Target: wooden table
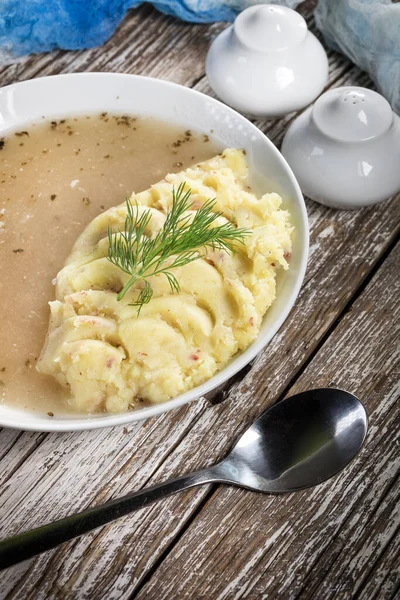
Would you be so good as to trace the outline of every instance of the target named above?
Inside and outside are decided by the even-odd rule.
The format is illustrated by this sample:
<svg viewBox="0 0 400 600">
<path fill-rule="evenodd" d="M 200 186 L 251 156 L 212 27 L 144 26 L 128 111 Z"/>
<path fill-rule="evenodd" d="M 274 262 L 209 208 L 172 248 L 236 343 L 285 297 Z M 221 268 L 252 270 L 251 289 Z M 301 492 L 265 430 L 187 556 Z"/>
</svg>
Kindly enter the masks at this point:
<svg viewBox="0 0 400 600">
<path fill-rule="evenodd" d="M 298 493 L 279 496 L 262 495 L 230 487 L 209 485 L 177 495 L 0 574 L 0 597 L 14 599 L 188 599 L 193 600 L 264 599 L 341 600 L 350 598 L 388 600 L 398 593 L 400 545 L 398 503 L 399 412 L 396 406 L 399 389 L 399 356 L 396 345 L 399 320 L 399 196 L 381 205 L 353 212 L 334 211 L 307 200 L 311 232 L 309 269 L 297 303 L 281 330 L 254 363 L 212 399 L 204 399 L 141 424 L 79 433 L 49 434 L 1 430 L 0 435 L 0 537 L 16 533 L 161 480 L 211 464 L 222 457 L 242 430 L 268 406 L 290 393 L 321 386 L 340 386 L 358 395 L 366 403 L 371 427 L 365 446 L 349 468 L 335 478 L 315 488 Z M 106 46 L 82 52 L 57 52 L 28 58 L 0 70 L 1 85 L 48 74 L 83 71 L 112 71 L 142 74 L 171 80 L 212 95 L 204 74 L 204 62 L 209 42 L 227 24 L 189 25 L 160 14 L 147 5 L 130 13 Z M 328 87 L 352 84 L 371 86 L 370 78 L 339 54 L 329 52 L 330 70 Z M 279 120 L 256 123 L 278 147 L 293 114 Z M 306 1 L 301 10 L 314 31 L 312 4 Z"/>
</svg>

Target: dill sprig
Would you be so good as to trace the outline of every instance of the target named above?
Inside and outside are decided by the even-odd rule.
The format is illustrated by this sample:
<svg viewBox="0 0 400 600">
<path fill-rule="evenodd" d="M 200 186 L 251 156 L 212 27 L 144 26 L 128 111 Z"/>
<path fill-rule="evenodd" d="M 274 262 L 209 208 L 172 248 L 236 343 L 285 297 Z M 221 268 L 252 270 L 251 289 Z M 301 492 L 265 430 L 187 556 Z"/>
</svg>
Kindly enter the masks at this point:
<svg viewBox="0 0 400 600">
<path fill-rule="evenodd" d="M 151 212 L 148 208 L 139 215 L 139 204 L 133 205 L 129 199 L 126 200 L 127 214 L 123 231 L 113 232 L 111 228 L 108 229 L 108 260 L 130 276 L 117 298 L 119 302 L 134 283 L 140 280 L 145 282 L 133 306 L 138 306 L 138 314 L 143 305 L 151 300 L 153 291 L 148 278 L 161 273 L 166 276 L 173 292 L 180 292 L 179 282 L 171 270 L 191 263 L 204 255 L 204 250 L 208 247 L 236 253 L 238 243 L 244 243 L 244 238 L 252 232 L 243 228 L 237 228 L 229 222 L 218 225 L 214 224 L 222 214 L 214 210 L 216 200 L 209 199 L 196 212 L 189 212 L 192 205 L 190 200 L 191 189 L 185 190 L 185 181 L 177 189 L 173 188 L 172 193 L 173 199 L 171 208 L 167 213 L 163 227 L 153 238 L 145 234 L 152 217 Z"/>
</svg>

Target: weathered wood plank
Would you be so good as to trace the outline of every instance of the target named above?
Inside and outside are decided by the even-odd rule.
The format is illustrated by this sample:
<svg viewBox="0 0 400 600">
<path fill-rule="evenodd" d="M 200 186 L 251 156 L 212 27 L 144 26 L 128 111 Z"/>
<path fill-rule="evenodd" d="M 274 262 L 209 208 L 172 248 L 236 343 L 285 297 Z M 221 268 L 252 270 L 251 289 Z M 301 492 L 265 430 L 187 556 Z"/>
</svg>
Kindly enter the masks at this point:
<svg viewBox="0 0 400 600">
<path fill-rule="evenodd" d="M 375 564 L 367 579 L 364 583 L 358 594 L 359 600 L 395 600 L 400 590 L 400 531 L 397 531 L 393 537 L 386 550 Z"/>
<path fill-rule="evenodd" d="M 116 488 L 119 493 L 126 493 L 132 489 L 131 478 L 135 481 L 135 487 L 143 486 L 179 441 L 191 422 L 195 420 L 204 403 L 200 401 L 175 412 L 126 428 L 105 429 L 98 431 L 47 435 L 40 446 L 26 460 L 23 466 L 2 486 L 0 498 L 0 526 L 1 536 L 26 528 L 26 521 L 36 525 L 59 516 L 67 515 L 72 506 L 84 506 L 104 502 L 112 496 Z M 2 576 L 0 582 L 0 597 L 4 598 L 11 587 L 19 598 L 20 576 L 30 566 L 26 564 L 15 568 L 9 577 Z M 33 577 L 40 578 L 41 570 L 35 566 Z M 48 563 L 49 556 L 41 558 Z"/>
<path fill-rule="evenodd" d="M 135 598 L 216 598 L 220 600 L 238 598 L 310 599 L 323 600 L 354 598 L 369 576 L 369 592 L 374 596 L 382 587 L 380 577 L 375 580 L 371 568 L 392 541 L 399 525 L 399 490 L 397 486 L 400 419 L 396 404 L 399 396 L 399 376 L 400 358 L 396 346 L 398 340 L 400 308 L 398 301 L 400 290 L 400 278 L 396 268 L 400 259 L 399 244 L 307 368 L 291 391 L 298 392 L 313 386 L 328 386 L 334 377 L 336 385 L 346 388 L 362 397 L 368 409 L 371 427 L 363 449 L 347 470 L 335 478 L 311 490 L 279 497 L 262 496 L 237 489 L 219 487 L 179 541 Z M 385 598 L 394 592 L 394 580 L 386 579 Z M 381 339 L 385 341 L 376 352 L 377 344 Z"/>
<path fill-rule="evenodd" d="M 46 436 L 42 433 L 24 432 L 3 429 L 5 430 L 0 430 L 0 443 L 1 453 L 0 462 L 1 466 L 0 475 L 0 485 L 3 489 L 4 484 L 23 463 L 28 457 L 40 444 Z"/>
<path fill-rule="evenodd" d="M 298 597 L 302 599 L 325 598 L 330 599 L 342 595 L 352 598 L 358 594 L 369 574 L 371 583 L 375 588 L 375 593 L 382 587 L 375 575 L 377 564 L 381 557 L 392 544 L 400 525 L 400 511 L 398 503 L 400 494 L 396 472 L 396 462 L 394 462 L 393 479 L 388 476 L 383 482 L 382 490 L 378 486 L 378 481 L 373 483 L 370 497 L 367 502 L 367 496 L 363 497 L 360 504 L 356 506 L 346 521 L 344 526 L 332 542 L 329 548 L 313 566 L 313 570 L 308 576 L 305 584 Z M 391 438 L 395 451 L 397 446 L 396 439 L 400 430 L 400 424 L 392 414 L 393 418 L 388 422 L 390 429 L 394 430 L 395 436 Z M 386 442 L 376 449 L 386 457 L 388 448 Z M 374 456 L 365 468 L 372 468 L 376 473 L 377 467 L 373 464 Z M 393 586 L 387 593 L 393 593 Z M 382 473 L 377 474 L 381 477 Z"/>
</svg>

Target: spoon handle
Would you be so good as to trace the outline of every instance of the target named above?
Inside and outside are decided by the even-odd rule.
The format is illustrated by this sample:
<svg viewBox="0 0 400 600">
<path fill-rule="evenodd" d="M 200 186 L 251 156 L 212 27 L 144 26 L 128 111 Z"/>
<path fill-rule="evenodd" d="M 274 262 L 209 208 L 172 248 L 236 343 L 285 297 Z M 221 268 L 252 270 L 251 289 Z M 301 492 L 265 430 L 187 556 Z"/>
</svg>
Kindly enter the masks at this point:
<svg viewBox="0 0 400 600">
<path fill-rule="evenodd" d="M 141 508 L 165 497 L 191 487 L 220 480 L 217 467 L 206 469 L 146 488 L 142 490 L 108 502 L 99 506 L 94 507 L 40 527 L 0 541 L 0 570 L 23 561 L 50 549 Z"/>
</svg>

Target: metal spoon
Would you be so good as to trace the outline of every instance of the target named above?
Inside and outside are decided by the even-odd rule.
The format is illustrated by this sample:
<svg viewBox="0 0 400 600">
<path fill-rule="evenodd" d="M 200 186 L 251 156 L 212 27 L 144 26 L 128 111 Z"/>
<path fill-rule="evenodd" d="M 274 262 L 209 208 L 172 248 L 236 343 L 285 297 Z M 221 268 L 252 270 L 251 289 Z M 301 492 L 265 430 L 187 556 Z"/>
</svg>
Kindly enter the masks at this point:
<svg viewBox="0 0 400 600">
<path fill-rule="evenodd" d="M 367 432 L 367 417 L 364 407 L 354 395 L 342 390 L 327 388 L 304 392 L 288 398 L 278 403 L 265 412 L 240 438 L 228 456 L 221 462 L 209 468 L 162 483 L 84 511 L 0 542 L 0 570 L 32 557 L 169 495 L 200 484 L 215 482 L 237 485 L 251 490 L 270 493 L 291 492 L 318 484 L 342 470 L 360 450 Z"/>
</svg>

